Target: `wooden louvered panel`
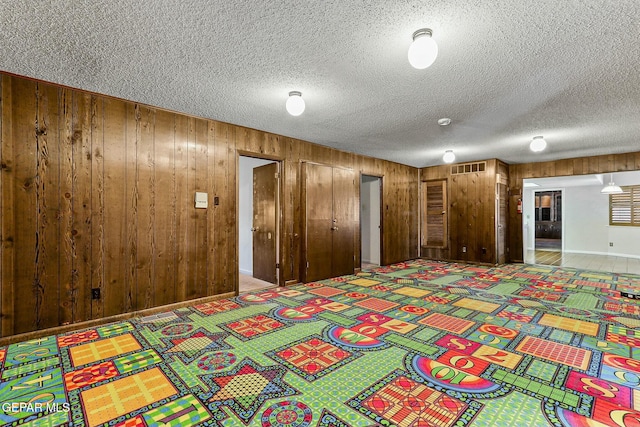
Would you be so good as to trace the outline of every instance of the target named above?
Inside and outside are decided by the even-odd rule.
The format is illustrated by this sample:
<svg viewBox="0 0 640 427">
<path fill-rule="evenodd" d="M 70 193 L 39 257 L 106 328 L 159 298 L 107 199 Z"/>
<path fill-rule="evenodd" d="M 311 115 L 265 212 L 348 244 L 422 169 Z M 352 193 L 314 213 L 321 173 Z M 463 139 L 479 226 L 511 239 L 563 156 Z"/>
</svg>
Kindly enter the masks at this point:
<svg viewBox="0 0 640 427">
<path fill-rule="evenodd" d="M 447 229 L 447 207 L 446 180 L 438 180 L 423 182 L 422 215 L 422 230 L 421 243 L 423 247 L 446 248 L 448 240 Z"/>
<path fill-rule="evenodd" d="M 623 226 L 640 226 L 640 186 L 626 186 L 622 188 L 624 192 L 619 194 L 611 194 L 610 197 L 609 209 L 610 217 L 610 225 Z"/>
</svg>

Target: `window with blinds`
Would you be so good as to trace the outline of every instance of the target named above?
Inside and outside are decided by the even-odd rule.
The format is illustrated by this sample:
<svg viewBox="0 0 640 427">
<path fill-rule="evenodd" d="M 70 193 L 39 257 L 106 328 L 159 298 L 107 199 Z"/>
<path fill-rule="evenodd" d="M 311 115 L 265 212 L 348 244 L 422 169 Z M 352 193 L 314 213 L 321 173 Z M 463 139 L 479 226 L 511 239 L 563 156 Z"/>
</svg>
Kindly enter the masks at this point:
<svg viewBox="0 0 640 427">
<path fill-rule="evenodd" d="M 609 195 L 609 219 L 610 217 L 609 225 L 616 226 L 640 226 L 640 185 L 636 185 L 632 186 L 622 186 L 623 193 Z"/>
</svg>

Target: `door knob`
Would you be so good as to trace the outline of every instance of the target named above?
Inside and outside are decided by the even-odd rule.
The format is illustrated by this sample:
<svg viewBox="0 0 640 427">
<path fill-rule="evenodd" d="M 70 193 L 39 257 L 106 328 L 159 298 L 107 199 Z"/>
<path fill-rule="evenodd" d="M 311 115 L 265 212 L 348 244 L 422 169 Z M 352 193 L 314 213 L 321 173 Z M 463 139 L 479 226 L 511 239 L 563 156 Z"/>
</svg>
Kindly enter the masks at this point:
<svg viewBox="0 0 640 427">
<path fill-rule="evenodd" d="M 251 229 L 252 233 L 254 231 L 258 231 L 259 228 L 257 227 L 252 227 Z"/>
<path fill-rule="evenodd" d="M 333 231 L 337 231 L 338 229 L 338 227 L 334 226 L 335 227 L 331 227 L 332 232 Z"/>
</svg>

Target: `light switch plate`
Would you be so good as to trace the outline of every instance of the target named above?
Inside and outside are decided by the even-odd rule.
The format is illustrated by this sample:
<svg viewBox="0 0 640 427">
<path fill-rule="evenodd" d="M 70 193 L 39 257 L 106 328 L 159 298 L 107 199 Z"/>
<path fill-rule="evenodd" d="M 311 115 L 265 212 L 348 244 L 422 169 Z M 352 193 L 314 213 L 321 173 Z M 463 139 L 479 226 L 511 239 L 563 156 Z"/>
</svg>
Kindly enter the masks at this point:
<svg viewBox="0 0 640 427">
<path fill-rule="evenodd" d="M 204 192 L 196 192 L 195 195 L 195 208 L 206 209 L 208 206 L 208 194 Z"/>
</svg>

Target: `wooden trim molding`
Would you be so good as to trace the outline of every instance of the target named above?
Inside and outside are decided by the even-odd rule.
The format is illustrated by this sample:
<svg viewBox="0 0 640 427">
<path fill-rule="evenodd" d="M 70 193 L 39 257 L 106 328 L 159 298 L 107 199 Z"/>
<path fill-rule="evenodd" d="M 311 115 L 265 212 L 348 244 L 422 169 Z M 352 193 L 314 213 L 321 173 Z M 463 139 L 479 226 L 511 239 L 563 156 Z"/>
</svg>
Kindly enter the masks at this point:
<svg viewBox="0 0 640 427">
<path fill-rule="evenodd" d="M 228 293 L 205 297 L 166 305 L 132 312 L 119 314 L 98 319 L 85 321 L 31 332 L 8 336 L 0 339 L 0 346 L 5 346 L 13 343 L 32 340 L 48 336 L 61 334 L 71 331 L 95 327 L 114 322 L 122 321 L 136 317 L 142 317 L 164 312 L 170 311 L 188 306 L 200 304 L 227 298 L 233 298 L 236 294 L 234 291 Z"/>
</svg>

